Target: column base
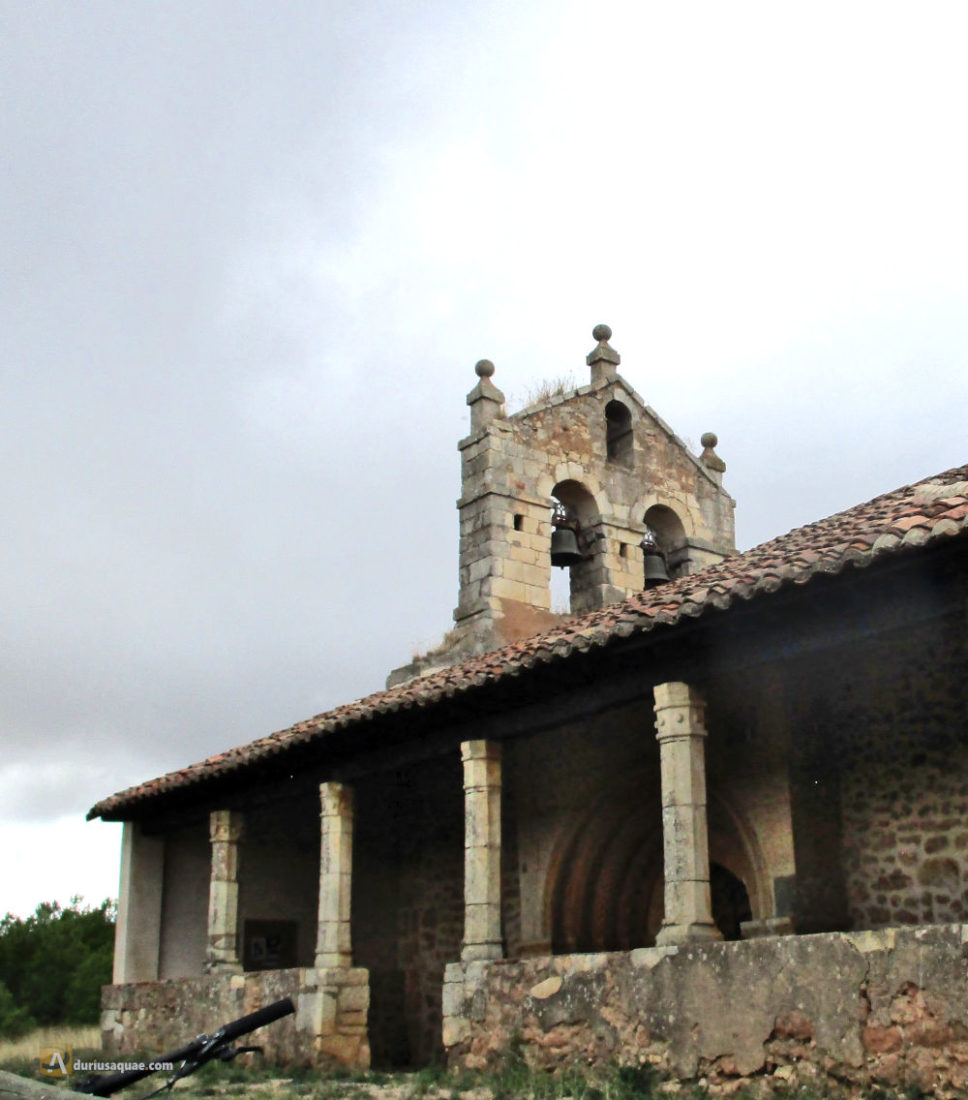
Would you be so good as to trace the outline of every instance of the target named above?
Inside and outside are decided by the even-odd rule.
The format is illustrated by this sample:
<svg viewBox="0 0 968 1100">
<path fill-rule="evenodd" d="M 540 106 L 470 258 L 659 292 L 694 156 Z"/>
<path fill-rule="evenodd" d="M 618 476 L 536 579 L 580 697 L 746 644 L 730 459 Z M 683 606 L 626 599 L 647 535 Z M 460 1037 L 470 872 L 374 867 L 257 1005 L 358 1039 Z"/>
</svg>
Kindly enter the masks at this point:
<svg viewBox="0 0 968 1100">
<path fill-rule="evenodd" d="M 314 965 L 316 970 L 335 969 L 343 970 L 353 968 L 352 953 L 317 953 L 314 960 Z"/>
<path fill-rule="evenodd" d="M 663 925 L 656 937 L 656 946 L 662 946 L 677 945 L 706 942 L 716 942 L 724 940 L 722 934 L 716 925 L 712 923 L 704 923 L 694 922 L 686 924 Z"/>
<path fill-rule="evenodd" d="M 489 961 L 503 958 L 503 948 L 501 943 L 488 942 L 490 943 L 466 944 L 461 949 L 461 961 L 477 961 L 484 960 Z"/>
</svg>

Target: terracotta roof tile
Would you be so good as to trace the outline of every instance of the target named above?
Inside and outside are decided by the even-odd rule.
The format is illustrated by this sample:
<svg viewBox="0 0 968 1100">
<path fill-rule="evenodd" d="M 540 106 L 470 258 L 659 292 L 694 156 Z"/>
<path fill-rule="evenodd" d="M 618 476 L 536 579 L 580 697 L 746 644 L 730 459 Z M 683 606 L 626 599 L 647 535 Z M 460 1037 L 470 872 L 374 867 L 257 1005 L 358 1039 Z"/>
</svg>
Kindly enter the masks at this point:
<svg viewBox="0 0 968 1100">
<path fill-rule="evenodd" d="M 906 487 L 788 533 L 688 576 L 634 595 L 618 603 L 561 624 L 547 632 L 372 695 L 114 795 L 96 804 L 87 816 L 122 816 L 147 802 L 241 769 L 256 766 L 264 759 L 320 739 L 337 730 L 358 729 L 383 714 L 431 708 L 443 700 L 479 690 L 545 662 L 561 661 L 619 640 L 705 614 L 711 609 L 725 610 L 735 602 L 805 584 L 818 574 L 836 574 L 849 566 L 864 567 L 877 557 L 905 552 L 928 543 L 968 534 L 968 465 Z"/>
</svg>

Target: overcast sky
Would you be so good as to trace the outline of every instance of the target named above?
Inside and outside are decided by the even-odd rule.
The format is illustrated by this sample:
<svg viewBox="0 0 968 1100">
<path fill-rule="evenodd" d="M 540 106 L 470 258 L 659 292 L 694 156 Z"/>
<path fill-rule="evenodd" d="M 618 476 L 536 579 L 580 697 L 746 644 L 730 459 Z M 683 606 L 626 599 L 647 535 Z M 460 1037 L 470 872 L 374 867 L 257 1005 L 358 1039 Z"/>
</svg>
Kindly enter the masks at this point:
<svg viewBox="0 0 968 1100">
<path fill-rule="evenodd" d="M 608 322 L 628 381 L 694 447 L 705 430 L 718 432 L 741 548 L 968 459 L 968 210 L 966 12 L 963 4 L 490 1 L 122 2 L 8 0 L 0 5 L 0 448 L 3 458 L 0 564 L 0 909 L 25 915 L 42 899 L 116 894 L 118 827 L 82 822 L 99 797 L 381 688 L 387 671 L 441 638 L 456 602 L 458 455 L 477 358 L 490 357 L 513 410 L 540 379 L 570 374 L 584 384 L 593 325 Z"/>
</svg>

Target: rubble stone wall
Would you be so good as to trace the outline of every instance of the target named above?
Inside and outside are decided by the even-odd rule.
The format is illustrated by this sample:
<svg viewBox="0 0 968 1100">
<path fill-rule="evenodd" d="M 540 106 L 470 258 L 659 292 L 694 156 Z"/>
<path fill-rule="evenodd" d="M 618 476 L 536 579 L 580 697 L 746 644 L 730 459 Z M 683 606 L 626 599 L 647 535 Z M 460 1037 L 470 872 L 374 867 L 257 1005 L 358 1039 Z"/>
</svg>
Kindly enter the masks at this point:
<svg viewBox="0 0 968 1100">
<path fill-rule="evenodd" d="M 769 938 L 686 947 L 645 948 L 627 952 L 449 964 L 444 991 L 444 1042 L 451 1066 L 480 1069 L 501 1059 L 514 1044 L 533 1066 L 551 1068 L 569 1063 L 649 1063 L 681 1079 L 705 1078 L 712 1084 L 756 1075 L 829 1077 L 861 1083 L 916 1085 L 926 1091 L 968 1088 L 968 987 L 965 981 L 968 926 L 946 926 Z"/>
<path fill-rule="evenodd" d="M 184 1046 L 200 1033 L 212 1033 L 221 1026 L 287 996 L 292 999 L 297 1012 L 254 1032 L 249 1042 L 262 1046 L 269 1064 L 324 1066 L 336 1064 L 366 1068 L 371 1062 L 366 1030 L 369 995 L 368 972 L 361 968 L 321 970 L 300 968 L 233 975 L 218 975 L 104 987 L 102 991 L 102 1047 L 107 1054 L 164 1053 Z"/>
<path fill-rule="evenodd" d="M 937 619 L 802 662 L 787 671 L 787 693 L 794 756 L 794 834 L 797 845 L 796 871 L 803 916 L 827 913 L 827 928 L 798 926 L 804 931 L 942 923 L 968 920 L 968 660 L 963 615 L 947 619 Z"/>
</svg>

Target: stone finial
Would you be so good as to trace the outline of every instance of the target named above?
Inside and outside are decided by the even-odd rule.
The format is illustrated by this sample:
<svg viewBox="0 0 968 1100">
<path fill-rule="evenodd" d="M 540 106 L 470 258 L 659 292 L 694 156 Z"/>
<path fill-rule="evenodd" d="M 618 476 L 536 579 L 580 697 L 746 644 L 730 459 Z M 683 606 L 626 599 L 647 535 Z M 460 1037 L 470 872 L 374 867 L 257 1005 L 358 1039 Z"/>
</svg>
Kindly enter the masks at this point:
<svg viewBox="0 0 968 1100">
<path fill-rule="evenodd" d="M 703 449 L 699 459 L 713 475 L 720 484 L 726 467 L 725 462 L 716 454 L 714 449 L 718 443 L 718 436 L 712 432 L 706 432 L 701 437 L 701 442 Z"/>
<path fill-rule="evenodd" d="M 616 367 L 621 361 L 620 355 L 608 343 L 612 335 L 612 329 L 606 324 L 597 324 L 592 333 L 594 339 L 598 342 L 596 347 L 586 356 L 586 362 L 591 368 L 591 380 L 593 384 L 600 381 L 610 381 L 616 377 Z"/>
<path fill-rule="evenodd" d="M 496 370 L 491 360 L 481 359 L 475 366 L 475 371 L 479 378 L 479 382 L 467 396 L 466 401 L 471 408 L 471 434 L 475 433 L 486 427 L 489 423 L 503 414 L 505 396 L 490 380 Z"/>
</svg>

